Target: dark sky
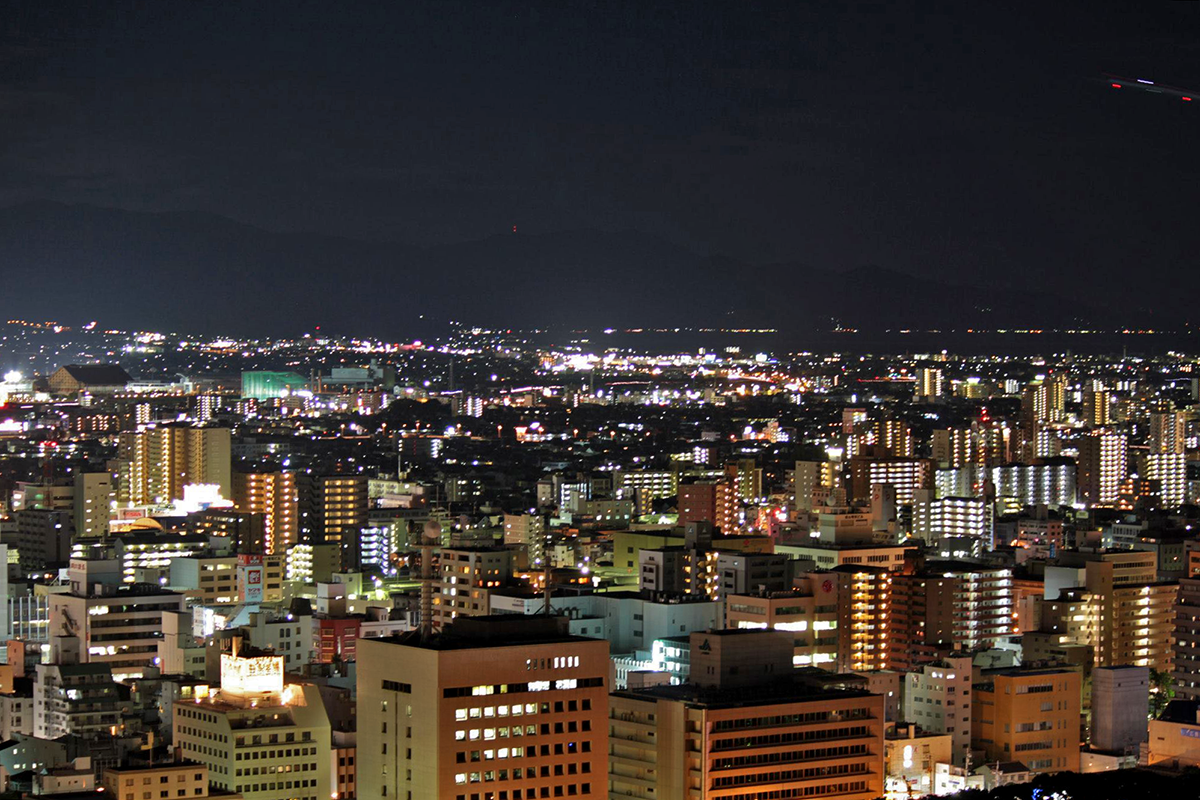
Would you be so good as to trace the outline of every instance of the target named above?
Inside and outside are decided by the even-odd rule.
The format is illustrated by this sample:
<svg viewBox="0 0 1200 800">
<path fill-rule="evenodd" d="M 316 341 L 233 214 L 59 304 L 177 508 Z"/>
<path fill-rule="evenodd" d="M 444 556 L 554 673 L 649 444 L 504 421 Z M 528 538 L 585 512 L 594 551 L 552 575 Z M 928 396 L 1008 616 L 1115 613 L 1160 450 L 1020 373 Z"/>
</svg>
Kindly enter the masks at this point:
<svg viewBox="0 0 1200 800">
<path fill-rule="evenodd" d="M 871 2 L 708 3 L 307 2 L 115 2 L 74 4 L 9 1 L 0 17 L 0 206 L 37 197 L 141 210 L 199 209 L 265 227 L 427 243 L 475 239 L 517 226 L 530 233 L 587 228 L 645 230 L 693 248 L 753 260 L 795 260 L 836 269 L 874 263 L 919 274 L 1021 285 L 1049 276 L 1061 288 L 1083 277 L 1101 283 L 1152 270 L 1193 282 L 1200 103 L 1106 88 L 1104 71 L 1200 89 L 1200 2 L 1103 3 Z"/>
</svg>

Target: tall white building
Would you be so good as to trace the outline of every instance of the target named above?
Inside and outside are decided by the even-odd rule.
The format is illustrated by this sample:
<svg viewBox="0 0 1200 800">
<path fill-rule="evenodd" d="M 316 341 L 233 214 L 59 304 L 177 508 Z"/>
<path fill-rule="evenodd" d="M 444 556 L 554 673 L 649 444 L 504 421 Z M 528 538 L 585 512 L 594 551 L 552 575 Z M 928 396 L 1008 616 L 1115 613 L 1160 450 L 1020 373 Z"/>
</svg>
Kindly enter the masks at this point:
<svg viewBox="0 0 1200 800">
<path fill-rule="evenodd" d="M 952 738 L 952 758 L 955 765 L 962 766 L 970 749 L 972 702 L 972 659 L 968 657 L 952 657 L 920 667 L 907 675 L 903 691 L 903 715 L 906 722 L 916 724 L 928 732 L 950 734 Z"/>
</svg>

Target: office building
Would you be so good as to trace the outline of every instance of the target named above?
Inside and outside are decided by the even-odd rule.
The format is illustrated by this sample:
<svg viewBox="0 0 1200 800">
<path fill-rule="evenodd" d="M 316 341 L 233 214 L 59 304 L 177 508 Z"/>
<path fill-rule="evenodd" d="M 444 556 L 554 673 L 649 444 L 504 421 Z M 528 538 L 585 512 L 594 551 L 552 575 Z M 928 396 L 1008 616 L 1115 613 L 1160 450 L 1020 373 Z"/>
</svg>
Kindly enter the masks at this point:
<svg viewBox="0 0 1200 800">
<path fill-rule="evenodd" d="M 393 638 L 363 640 L 358 643 L 358 788 L 360 796 L 383 798 L 444 798 L 466 800 L 474 795 L 523 800 L 545 796 L 607 797 L 608 750 L 607 689 L 609 658 L 607 642 L 567 635 L 565 618 L 549 616 L 464 617 L 426 639 L 418 632 Z"/>
<path fill-rule="evenodd" d="M 241 794 L 247 800 L 324 800 L 330 793 L 331 724 L 317 685 L 284 683 L 283 657 L 249 651 L 220 654 L 220 687 L 196 693 L 195 700 L 174 702 L 172 717 L 172 739 L 182 758 L 207 766 L 211 783 L 220 789 Z"/>
<path fill-rule="evenodd" d="M 433 604 L 433 624 L 440 628 L 461 616 L 485 616 L 489 614 L 489 596 L 491 592 L 509 584 L 512 578 L 512 551 L 505 548 L 447 548 L 440 549 L 437 556 L 436 567 L 438 578 Z"/>
<path fill-rule="evenodd" d="M 797 682 L 791 675 L 792 642 L 786 633 L 762 631 L 711 631 L 690 634 L 690 683 L 615 692 L 609 700 L 610 762 L 607 797 L 613 800 L 690 797 L 705 800 L 736 797 L 777 798 L 827 797 L 839 800 L 873 800 L 884 793 L 884 704 L 881 696 L 855 689 L 823 689 Z"/>
<path fill-rule="evenodd" d="M 1035 774 L 1078 770 L 1080 761 L 1081 676 L 1078 671 L 1062 669 L 1006 670 L 987 675 L 973 686 L 972 731 L 973 747 L 982 750 L 986 762 L 1022 762 Z"/>
</svg>

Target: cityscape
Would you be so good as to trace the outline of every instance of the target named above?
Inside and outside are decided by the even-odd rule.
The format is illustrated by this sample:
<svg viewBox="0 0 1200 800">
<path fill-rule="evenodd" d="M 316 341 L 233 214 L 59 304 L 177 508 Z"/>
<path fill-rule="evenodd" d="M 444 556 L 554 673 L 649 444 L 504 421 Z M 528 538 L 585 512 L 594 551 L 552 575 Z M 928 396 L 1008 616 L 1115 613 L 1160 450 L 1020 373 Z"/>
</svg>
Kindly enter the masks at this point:
<svg viewBox="0 0 1200 800">
<path fill-rule="evenodd" d="M 1199 169 L 1191 136 L 1200 5 L 1175 2 L 1126 13 L 1069 1 L 1036 9 L 922 4 L 457 2 L 15 3 L 0 32 L 0 642 L 0 799 L 227 800 L 1116 800 L 1200 797 L 1200 341 L 1193 298 L 1200 289 L 1190 213 Z"/>
</svg>

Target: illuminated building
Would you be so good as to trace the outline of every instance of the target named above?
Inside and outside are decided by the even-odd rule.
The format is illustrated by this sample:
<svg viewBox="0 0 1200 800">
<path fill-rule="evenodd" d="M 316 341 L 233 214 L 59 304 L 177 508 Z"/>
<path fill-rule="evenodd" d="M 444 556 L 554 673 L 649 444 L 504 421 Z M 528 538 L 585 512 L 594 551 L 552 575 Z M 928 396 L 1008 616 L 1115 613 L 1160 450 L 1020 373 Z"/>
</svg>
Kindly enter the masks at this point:
<svg viewBox="0 0 1200 800">
<path fill-rule="evenodd" d="M 1186 449 L 1186 415 L 1180 412 L 1162 412 L 1150 414 L 1149 444 L 1151 453 L 1174 454 L 1183 454 Z"/>
<path fill-rule="evenodd" d="M 791 638 L 782 632 L 725 630 L 690 634 L 690 683 L 615 692 L 609 699 L 610 752 L 607 797 L 611 800 L 646 800 L 663 797 L 690 797 L 705 800 L 744 797 L 826 797 L 838 800 L 873 800 L 884 793 L 884 698 L 858 689 L 825 690 L 791 680 Z"/>
<path fill-rule="evenodd" d="M 35 670 L 34 693 L 34 735 L 43 739 L 54 739 L 71 733 L 89 739 L 113 736 L 114 731 L 120 730 L 123 706 L 121 689 L 114 680 L 112 672 L 107 664 L 99 663 L 77 664 L 37 664 Z"/>
<path fill-rule="evenodd" d="M 105 769 L 103 775 L 103 786 L 114 800 L 144 800 L 144 794 L 150 791 L 153 800 L 158 800 L 164 791 L 173 800 L 186 797 L 190 800 L 209 800 L 209 771 L 206 765 L 190 762 L 171 762 L 154 765 L 118 767 Z"/>
<path fill-rule="evenodd" d="M 725 533 L 737 528 L 740 515 L 740 501 L 735 486 L 726 480 L 718 481 L 705 480 L 679 484 L 678 521 L 680 525 L 703 522 L 715 525 Z"/>
<path fill-rule="evenodd" d="M 973 687 L 972 734 L 973 746 L 984 751 L 986 761 L 1020 761 L 1036 774 L 1079 770 L 1080 749 L 1081 674 L 1074 670 L 1042 669 L 1038 670 L 1007 670 L 986 676 L 984 681 Z"/>
<path fill-rule="evenodd" d="M 225 428 L 156 427 L 134 432 L 123 432 L 119 435 L 117 466 L 118 481 L 117 500 L 121 503 L 140 505 L 169 502 L 183 499 L 185 484 L 211 484 L 219 487 L 220 496 L 229 498 L 232 487 L 230 430 Z"/>
<path fill-rule="evenodd" d="M 883 567 L 846 565 L 823 572 L 808 573 L 802 576 L 802 585 L 809 585 L 823 605 L 837 604 L 837 620 L 836 629 L 838 641 L 836 670 L 862 672 L 887 669 L 890 663 L 893 572 Z"/>
<path fill-rule="evenodd" d="M 419 632 L 383 639 L 358 641 L 357 694 L 359 796 L 378 798 L 431 798 L 465 800 L 473 795 L 529 800 L 543 796 L 608 797 L 608 677 L 610 665 L 607 641 L 567 636 L 565 619 L 558 616 L 506 616 L 461 618 L 445 630 L 423 639 Z"/>
<path fill-rule="evenodd" d="M 1089 389 L 1084 392 L 1083 401 L 1082 423 L 1086 426 L 1092 428 L 1101 428 L 1108 427 L 1112 422 L 1111 408 L 1112 402 L 1111 392 L 1103 389 Z"/>
<path fill-rule="evenodd" d="M 1046 597 L 1042 609 L 1042 631 L 1068 634 L 1072 643 L 1089 645 L 1093 648 L 1095 666 L 1145 666 L 1164 672 L 1172 671 L 1173 639 L 1178 621 L 1175 606 L 1180 584 L 1156 580 L 1157 560 L 1154 552 L 1132 551 L 1128 552 L 1063 553 L 1058 560 L 1063 566 L 1048 568 Z M 1057 603 L 1070 612 L 1068 625 L 1065 614 L 1058 614 Z M 1079 619 L 1087 622 L 1082 628 Z"/>
<path fill-rule="evenodd" d="M 245 512 L 261 514 L 263 518 L 263 539 L 260 550 L 267 554 L 285 553 L 287 549 L 300 541 L 300 497 L 295 473 L 290 471 L 235 473 L 233 483 L 233 500 L 236 508 Z"/>
<path fill-rule="evenodd" d="M 157 639 L 162 636 L 162 612 L 183 610 L 184 596 L 153 585 L 130 584 L 119 586 L 100 586 L 100 593 L 83 596 L 72 594 L 52 594 L 50 600 L 50 629 L 53 635 L 71 635 L 80 639 L 80 661 L 84 663 L 101 663 L 111 668 L 114 673 L 142 674 L 144 668 L 152 663 L 157 655 Z"/>
<path fill-rule="evenodd" d="M 990 550 L 992 542 L 991 517 L 989 505 L 983 498 L 967 497 L 945 497 L 932 500 L 932 492 L 922 489 L 918 494 L 912 510 L 912 535 L 930 545 L 938 545 L 942 540 L 959 538 L 969 540 L 972 544 L 972 555 L 978 556 L 985 550 Z"/>
<path fill-rule="evenodd" d="M 1038 460 L 1031 464 L 1015 464 L 993 467 L 990 472 L 997 497 L 1011 497 L 1016 499 L 1021 506 L 1034 505 L 1069 506 L 1077 503 L 1076 466 L 1069 458 Z"/>
<path fill-rule="evenodd" d="M 194 556 L 170 559 L 169 572 L 168 586 L 198 604 L 205 605 L 236 602 L 238 598 L 237 571 L 238 560 L 236 556 L 212 557 Z"/>
<path fill-rule="evenodd" d="M 520 545 L 526 548 L 529 564 L 534 565 L 541 564 L 545 554 L 545 549 L 548 536 L 545 516 L 536 514 L 505 514 L 504 519 L 504 540 L 506 545 Z"/>
<path fill-rule="evenodd" d="M 1011 570 L 958 560 L 930 560 L 920 573 L 895 576 L 892 586 L 892 603 L 890 668 L 904 670 L 913 669 L 922 662 L 944 657 L 958 647 L 971 650 L 993 646 L 1013 634 L 1013 595 Z"/>
<path fill-rule="evenodd" d="M 438 580 L 433 603 L 434 625 L 441 628 L 459 616 L 480 616 L 489 614 L 489 593 L 509 584 L 512 579 L 512 551 L 504 548 L 462 548 L 442 547 L 436 558 Z"/>
<path fill-rule="evenodd" d="M 1175 690 L 1179 697 L 1189 700 L 1200 700 L 1200 578 L 1193 575 L 1180 579 L 1174 618 L 1173 646 Z"/>
<path fill-rule="evenodd" d="M 911 724 L 897 726 L 887 731 L 885 743 L 885 798 L 926 796 L 934 794 L 937 783 L 937 769 L 950 766 L 952 754 L 952 742 L 949 734 L 931 732 Z"/>
<path fill-rule="evenodd" d="M 917 489 L 933 489 L 933 461 L 929 459 L 911 459 L 897 458 L 877 459 L 856 457 L 848 461 L 850 498 L 855 501 L 867 501 L 871 496 L 871 486 L 878 484 L 894 485 L 896 492 L 896 502 L 902 505 L 912 505 Z"/>
<path fill-rule="evenodd" d="M 800 587 L 793 590 L 750 594 L 731 594 L 726 597 L 726 626 L 732 629 L 767 629 L 790 632 L 793 637 L 793 665 L 797 667 L 815 666 L 830 670 L 836 669 L 839 643 L 836 591 L 832 583 L 826 588 L 825 581 L 818 576 L 803 580 Z"/>
<path fill-rule="evenodd" d="M 105 536 L 108 532 L 110 515 L 115 496 L 110 474 L 106 472 L 98 473 L 81 473 L 76 474 L 74 485 L 74 520 L 76 536 L 80 538 L 96 538 Z"/>
<path fill-rule="evenodd" d="M 1166 508 L 1176 508 L 1185 502 L 1187 487 L 1187 459 L 1185 453 L 1161 452 L 1151 452 L 1141 457 L 1141 474 L 1145 479 L 1157 482 L 1161 501 Z"/>
<path fill-rule="evenodd" d="M 735 488 L 738 499 L 749 502 L 756 502 L 763 497 L 762 476 L 762 469 L 757 466 L 754 459 L 739 459 L 725 464 L 725 473 L 727 480 L 731 482 Z"/>
<path fill-rule="evenodd" d="M 341 544 L 345 538 L 357 535 L 360 528 L 368 524 L 368 489 L 366 476 L 323 476 L 315 479 L 314 489 L 318 531 L 323 538 L 314 539 L 314 544 L 321 542 Z"/>
<path fill-rule="evenodd" d="M 903 718 L 906 722 L 918 725 L 926 731 L 951 735 L 953 764 L 963 767 L 970 749 L 972 721 L 972 695 L 973 670 L 971 657 L 948 657 L 942 660 L 924 664 L 910 672 L 906 677 L 906 685 L 903 692 Z"/>
<path fill-rule="evenodd" d="M 286 397 L 297 391 L 308 388 L 308 382 L 303 376 L 293 372 L 265 371 L 243 371 L 241 377 L 241 394 L 243 399 L 268 400 Z"/>
<path fill-rule="evenodd" d="M 918 370 L 915 391 L 915 398 L 919 401 L 941 398 L 944 393 L 944 375 L 942 369 L 924 367 Z"/>
<path fill-rule="evenodd" d="M 838 465 L 832 462 L 796 461 L 793 475 L 793 500 L 797 509 L 803 511 L 811 511 L 827 499 L 831 491 L 836 488 L 840 480 Z"/>
<path fill-rule="evenodd" d="M 1078 465 L 1078 485 L 1081 500 L 1092 506 L 1115 506 L 1119 496 L 1120 486 L 1127 476 L 1127 441 L 1125 435 L 1112 433 L 1096 433 L 1080 437 L 1077 441 L 1079 454 Z"/>
<path fill-rule="evenodd" d="M 207 693 L 197 692 L 195 700 L 174 702 L 172 740 L 183 758 L 207 766 L 212 785 L 224 790 L 239 793 L 247 800 L 325 800 L 330 789 L 331 724 L 317 686 L 310 684 L 284 684 L 284 669 L 282 656 L 222 653 L 220 657 L 220 688 L 210 688 Z"/>
</svg>

